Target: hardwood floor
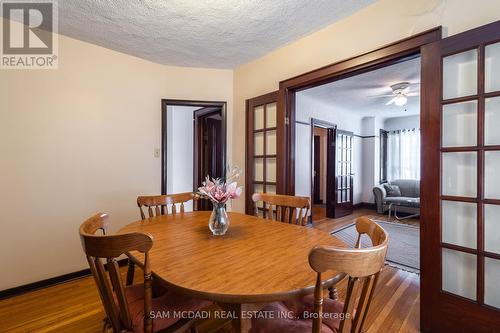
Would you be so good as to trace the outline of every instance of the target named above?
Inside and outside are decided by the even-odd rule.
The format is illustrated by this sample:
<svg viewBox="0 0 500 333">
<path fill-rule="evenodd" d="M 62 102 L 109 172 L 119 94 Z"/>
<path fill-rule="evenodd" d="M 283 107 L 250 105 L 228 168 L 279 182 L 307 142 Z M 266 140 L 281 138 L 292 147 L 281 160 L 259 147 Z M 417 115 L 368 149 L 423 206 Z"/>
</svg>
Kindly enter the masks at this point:
<svg viewBox="0 0 500 333">
<path fill-rule="evenodd" d="M 97 291 L 91 276 L 0 301 L 0 332 L 101 332 L 104 315 Z M 366 322 L 365 329 L 366 333 L 388 333 L 395 332 L 406 333 L 419 332 L 420 275 L 385 266 L 381 273 L 372 304 Z M 338 219 L 324 219 L 313 222 L 313 227 L 329 232 L 339 227 L 352 223 L 357 217 L 365 215 L 377 220 L 385 219 L 383 215 L 378 214 L 371 210 L 361 209 L 355 211 L 352 215 Z M 340 299 L 344 299 L 346 287 L 346 281 L 339 283 L 338 290 Z M 404 223 L 417 224 L 418 220 L 405 220 Z M 230 332 L 230 328 L 226 327 L 218 332 Z"/>
<path fill-rule="evenodd" d="M 354 223 L 357 218 L 361 216 L 366 216 L 373 220 L 384 221 L 390 221 L 390 222 L 406 224 L 416 226 L 420 226 L 420 220 L 417 218 L 411 218 L 399 221 L 393 218 L 389 218 L 387 214 L 380 214 L 373 210 L 369 209 L 358 209 L 354 210 L 353 214 L 340 218 L 335 219 L 327 218 L 324 212 L 325 208 L 320 206 L 313 206 L 312 210 L 313 218 L 313 227 L 317 228 L 326 232 L 330 232 L 350 224 Z"/>
</svg>

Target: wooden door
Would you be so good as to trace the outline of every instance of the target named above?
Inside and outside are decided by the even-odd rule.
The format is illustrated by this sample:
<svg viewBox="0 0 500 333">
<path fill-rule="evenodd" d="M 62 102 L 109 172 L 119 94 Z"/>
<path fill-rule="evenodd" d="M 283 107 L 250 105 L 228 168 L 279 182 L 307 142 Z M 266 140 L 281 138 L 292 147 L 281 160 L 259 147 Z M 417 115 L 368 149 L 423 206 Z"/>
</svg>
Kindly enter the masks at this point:
<svg viewBox="0 0 500 333">
<path fill-rule="evenodd" d="M 194 112 L 194 127 L 195 138 L 194 142 L 195 146 L 194 151 L 194 184 L 196 188 L 200 186 L 207 175 L 214 178 L 220 178 L 224 177 L 224 173 L 223 140 L 221 108 L 215 107 L 203 108 Z M 198 201 L 198 210 L 211 210 L 212 206 L 211 202 L 205 198 Z"/>
<path fill-rule="evenodd" d="M 253 193 L 259 192 L 268 193 L 277 193 L 277 129 L 278 125 L 277 108 L 277 92 L 272 92 L 246 101 L 246 175 L 245 180 L 246 208 L 246 213 L 253 215 L 255 211 L 251 197 Z"/>
<path fill-rule="evenodd" d="M 321 150 L 321 137 L 315 134 L 314 138 L 313 167 L 313 204 L 322 204 L 323 202 L 321 198 L 321 182 Z"/>
<path fill-rule="evenodd" d="M 335 134 L 335 194 L 334 217 L 337 218 L 352 214 L 353 210 L 353 161 L 352 163 L 353 154 L 352 150 L 353 146 L 353 133 L 336 129 Z"/>
<path fill-rule="evenodd" d="M 421 331 L 429 332 L 498 332 L 500 328 L 500 191 L 500 103 L 500 21 L 495 23 L 450 37 L 423 47 L 422 52 L 422 113 L 421 117 L 422 143 L 421 223 Z"/>
</svg>

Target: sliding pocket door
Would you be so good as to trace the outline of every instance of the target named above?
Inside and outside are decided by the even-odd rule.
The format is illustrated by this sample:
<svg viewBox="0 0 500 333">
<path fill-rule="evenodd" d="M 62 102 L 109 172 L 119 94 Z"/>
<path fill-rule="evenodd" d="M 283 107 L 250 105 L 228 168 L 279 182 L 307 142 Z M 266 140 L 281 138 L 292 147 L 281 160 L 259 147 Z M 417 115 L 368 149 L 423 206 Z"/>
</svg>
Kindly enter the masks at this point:
<svg viewBox="0 0 500 333">
<path fill-rule="evenodd" d="M 425 46 L 422 51 L 422 154 L 421 219 L 422 233 L 421 328 L 423 332 L 492 332 L 500 330 L 500 95 L 500 21 L 492 24 L 450 37 Z"/>
</svg>

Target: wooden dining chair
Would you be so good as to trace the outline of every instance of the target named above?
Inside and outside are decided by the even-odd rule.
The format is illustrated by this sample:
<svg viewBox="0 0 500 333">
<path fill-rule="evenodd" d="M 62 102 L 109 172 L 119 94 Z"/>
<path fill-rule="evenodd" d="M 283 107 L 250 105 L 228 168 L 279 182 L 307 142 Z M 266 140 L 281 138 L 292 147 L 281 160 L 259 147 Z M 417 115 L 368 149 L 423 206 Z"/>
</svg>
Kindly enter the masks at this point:
<svg viewBox="0 0 500 333">
<path fill-rule="evenodd" d="M 343 248 L 328 246 L 316 246 L 309 253 L 309 264 L 316 273 L 316 281 L 314 294 L 295 300 L 271 303 L 261 310 L 285 313 L 291 313 L 298 319 L 259 319 L 252 319 L 252 333 L 276 332 L 304 332 L 323 333 L 327 332 L 344 333 L 361 333 L 365 322 L 379 274 L 384 265 L 388 241 L 388 236 L 384 229 L 364 216 L 356 220 L 358 236 L 355 248 Z M 322 273 L 333 270 L 346 273 L 348 277 L 345 303 L 323 297 Z M 367 248 L 361 248 L 361 237 L 364 234 L 368 235 L 373 245 Z M 309 319 L 303 319 L 307 312 Z"/>
<path fill-rule="evenodd" d="M 263 209 L 264 217 L 268 219 L 293 224 L 302 225 L 306 225 L 308 221 L 308 214 L 311 205 L 308 197 L 291 196 L 285 195 L 262 193 L 254 193 L 251 198 L 255 204 L 255 215 L 259 217 L 259 211 L 258 202 L 262 202 L 264 206 L 260 209 Z"/>
<path fill-rule="evenodd" d="M 170 332 L 183 332 L 195 322 L 188 320 L 181 320 L 166 315 L 158 318 L 153 318 L 148 314 L 165 313 L 176 311 L 197 311 L 212 305 L 209 301 L 193 299 L 169 292 L 157 298 L 152 298 L 152 281 L 151 264 L 149 258 L 149 251 L 153 245 L 153 239 L 151 235 L 143 233 L 132 233 L 116 235 L 106 235 L 108 224 L 106 214 L 98 213 L 87 220 L 81 225 L 79 231 L 81 242 L 102 301 L 106 315 L 105 328 L 111 327 L 114 332 L 143 332 L 148 333 L 161 331 L 166 329 Z M 131 251 L 136 251 L 144 253 L 144 283 L 127 286 L 123 285 L 116 257 Z M 100 230 L 102 231 L 102 235 L 95 234 Z"/>
<path fill-rule="evenodd" d="M 142 221 L 146 219 L 146 215 L 144 210 L 146 210 L 149 218 L 156 216 L 168 214 L 175 214 L 178 212 L 183 213 L 185 210 L 185 204 L 190 201 L 193 201 L 193 210 L 197 209 L 198 196 L 195 193 L 188 192 L 184 193 L 150 196 L 139 196 L 137 199 L 137 204 L 139 208 Z M 128 260 L 128 266 L 126 284 L 129 285 L 133 283 L 135 267 L 134 261 Z"/>
<path fill-rule="evenodd" d="M 146 219 L 146 216 L 144 210 L 147 209 L 148 217 L 152 217 L 162 215 L 169 214 L 169 208 L 172 215 L 178 212 L 184 213 L 185 209 L 185 204 L 190 201 L 193 201 L 193 210 L 197 210 L 197 205 L 198 197 L 195 193 L 187 192 L 185 193 L 173 194 L 150 196 L 139 196 L 137 199 L 137 204 L 140 211 L 141 219 Z"/>
</svg>

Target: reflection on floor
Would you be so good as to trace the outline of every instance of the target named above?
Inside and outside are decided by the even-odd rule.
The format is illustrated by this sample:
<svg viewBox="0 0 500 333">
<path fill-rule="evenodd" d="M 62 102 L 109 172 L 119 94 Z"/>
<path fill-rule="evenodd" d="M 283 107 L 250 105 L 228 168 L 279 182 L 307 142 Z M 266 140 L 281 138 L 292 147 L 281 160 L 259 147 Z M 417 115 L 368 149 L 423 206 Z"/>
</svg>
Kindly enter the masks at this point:
<svg viewBox="0 0 500 333">
<path fill-rule="evenodd" d="M 316 204 L 312 206 L 313 221 L 316 221 L 321 220 L 327 218 L 326 215 L 326 205 L 320 204 Z"/>
<path fill-rule="evenodd" d="M 104 315 L 98 294 L 92 278 L 87 277 L 1 301 L 0 302 L 0 315 L 1 331 L 15 332 L 101 332 Z M 385 266 L 381 273 L 379 281 L 367 319 L 364 331 L 368 333 L 384 333 L 393 332 L 410 333 L 419 331 L 419 306 L 420 298 L 419 287 L 420 283 L 419 275 L 394 268 Z M 329 232 L 346 224 L 353 223 L 356 218 L 363 215 L 378 219 L 384 219 L 383 215 L 378 214 L 371 210 L 355 210 L 353 215 L 338 219 L 326 219 L 314 222 L 313 227 Z M 340 299 L 345 298 L 346 282 L 342 281 L 338 288 Z M 225 333 L 231 332 L 231 327 L 227 326 L 218 332 Z M 418 224 L 418 220 L 408 220 L 404 223 Z"/>
</svg>

